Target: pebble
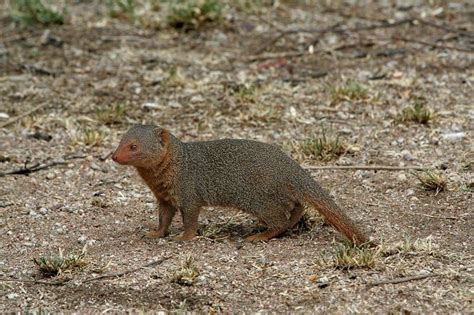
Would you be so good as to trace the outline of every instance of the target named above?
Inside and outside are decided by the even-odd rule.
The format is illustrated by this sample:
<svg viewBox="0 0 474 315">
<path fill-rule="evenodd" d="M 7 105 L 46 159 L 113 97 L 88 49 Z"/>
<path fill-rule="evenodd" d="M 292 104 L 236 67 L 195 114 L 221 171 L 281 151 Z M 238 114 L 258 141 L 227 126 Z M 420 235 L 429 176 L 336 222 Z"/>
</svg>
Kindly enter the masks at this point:
<svg viewBox="0 0 474 315">
<path fill-rule="evenodd" d="M 87 241 L 87 237 L 85 235 L 81 235 L 78 239 L 78 242 L 82 244 L 86 242 Z"/>
<path fill-rule="evenodd" d="M 411 161 L 415 160 L 415 158 L 411 153 L 411 152 L 407 150 L 404 150 L 400 153 L 402 153 L 403 159 L 408 160 L 406 161 Z"/>
<path fill-rule="evenodd" d="M 405 192 L 407 196 L 415 195 L 413 194 L 415 193 L 413 189 L 407 189 L 409 190 L 405 190 L 407 191 Z"/>
<path fill-rule="evenodd" d="M 29 215 L 34 216 L 38 215 L 37 214 L 34 210 L 30 210 L 29 213 Z"/>
<path fill-rule="evenodd" d="M 465 132 L 457 132 L 453 133 L 449 133 L 445 134 L 442 135 L 443 139 L 450 141 L 457 141 L 461 140 L 466 137 L 464 136 L 466 135 Z"/>
<path fill-rule="evenodd" d="M 402 182 L 406 181 L 407 180 L 407 176 L 403 173 L 401 173 L 397 175 L 397 179 Z"/>
<path fill-rule="evenodd" d="M 12 300 L 18 297 L 18 294 L 14 293 L 11 293 L 7 295 L 7 298 L 11 300 Z"/>
<path fill-rule="evenodd" d="M 49 173 L 46 175 L 46 179 L 51 180 L 55 178 L 57 176 L 53 173 Z"/>
<path fill-rule="evenodd" d="M 39 212 L 43 215 L 49 214 L 48 213 L 48 209 L 43 207 L 42 206 L 39 210 Z"/>
</svg>

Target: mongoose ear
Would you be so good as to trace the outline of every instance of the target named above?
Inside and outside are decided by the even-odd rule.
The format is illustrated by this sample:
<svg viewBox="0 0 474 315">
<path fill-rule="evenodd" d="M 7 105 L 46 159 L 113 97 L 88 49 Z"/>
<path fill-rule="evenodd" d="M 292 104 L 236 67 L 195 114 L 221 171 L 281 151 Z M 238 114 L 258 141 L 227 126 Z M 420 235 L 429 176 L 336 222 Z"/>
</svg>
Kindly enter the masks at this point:
<svg viewBox="0 0 474 315">
<path fill-rule="evenodd" d="M 167 145 L 170 141 L 170 132 L 166 129 L 156 129 L 157 134 L 160 141 L 160 145 L 163 147 L 167 146 Z"/>
</svg>

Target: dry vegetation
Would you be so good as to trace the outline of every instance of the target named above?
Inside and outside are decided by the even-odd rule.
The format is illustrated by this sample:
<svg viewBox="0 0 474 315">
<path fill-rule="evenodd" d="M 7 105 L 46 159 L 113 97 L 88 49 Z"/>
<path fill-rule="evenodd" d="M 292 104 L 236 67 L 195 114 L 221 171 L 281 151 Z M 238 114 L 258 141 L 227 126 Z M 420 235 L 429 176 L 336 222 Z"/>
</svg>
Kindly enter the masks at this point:
<svg viewBox="0 0 474 315">
<path fill-rule="evenodd" d="M 473 312 L 473 163 L 474 7 L 470 1 L 376 1 L 365 3 L 340 1 L 114 0 L 100 1 L 0 0 L 0 266 L 1 312 L 118 312 L 127 310 L 156 311 L 336 313 L 422 313 L 467 314 Z M 359 225 L 371 233 L 378 246 L 359 249 L 345 243 L 311 208 L 291 232 L 267 243 L 245 243 L 242 238 L 263 228 L 255 218 L 238 212 L 211 208 L 200 216 L 200 236 L 192 242 L 179 243 L 172 239 L 181 232 L 180 218 L 176 218 L 169 237 L 153 241 L 142 237 L 156 225 L 158 216 L 152 196 L 131 169 L 117 166 L 108 158 L 124 131 L 133 123 L 154 123 L 166 127 L 186 142 L 229 137 L 254 139 L 279 145 L 301 163 L 314 166 L 386 165 L 402 168 L 398 172 L 355 170 L 313 170 L 314 176 Z M 407 169 L 421 165 L 428 170 L 414 173 Z"/>
</svg>

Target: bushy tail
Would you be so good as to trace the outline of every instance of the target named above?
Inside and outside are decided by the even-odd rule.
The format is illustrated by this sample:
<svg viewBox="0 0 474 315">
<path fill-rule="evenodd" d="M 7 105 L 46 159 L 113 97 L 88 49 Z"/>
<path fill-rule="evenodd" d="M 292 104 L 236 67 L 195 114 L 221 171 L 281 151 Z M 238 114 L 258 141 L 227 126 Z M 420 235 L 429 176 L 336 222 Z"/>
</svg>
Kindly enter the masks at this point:
<svg viewBox="0 0 474 315">
<path fill-rule="evenodd" d="M 357 245 L 369 244 L 369 239 L 363 232 L 356 227 L 354 223 L 337 205 L 325 191 L 321 190 L 321 191 L 309 194 L 305 196 L 306 202 L 313 206 L 325 217 L 326 221 L 336 228 L 339 232 L 343 234 L 351 241 Z"/>
</svg>

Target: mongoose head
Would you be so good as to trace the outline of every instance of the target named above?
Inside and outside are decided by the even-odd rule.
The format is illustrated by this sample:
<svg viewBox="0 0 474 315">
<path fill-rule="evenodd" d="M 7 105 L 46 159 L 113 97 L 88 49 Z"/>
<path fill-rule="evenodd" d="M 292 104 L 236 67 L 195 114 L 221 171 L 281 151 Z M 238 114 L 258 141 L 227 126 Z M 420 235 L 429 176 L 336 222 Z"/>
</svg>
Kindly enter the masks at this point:
<svg viewBox="0 0 474 315">
<path fill-rule="evenodd" d="M 139 167 L 149 168 L 161 163 L 167 152 L 168 146 L 170 142 L 170 134 L 168 130 L 152 125 L 135 125 L 123 136 L 119 145 L 113 154 L 112 159 L 116 162 L 123 165 L 129 165 Z"/>
</svg>

